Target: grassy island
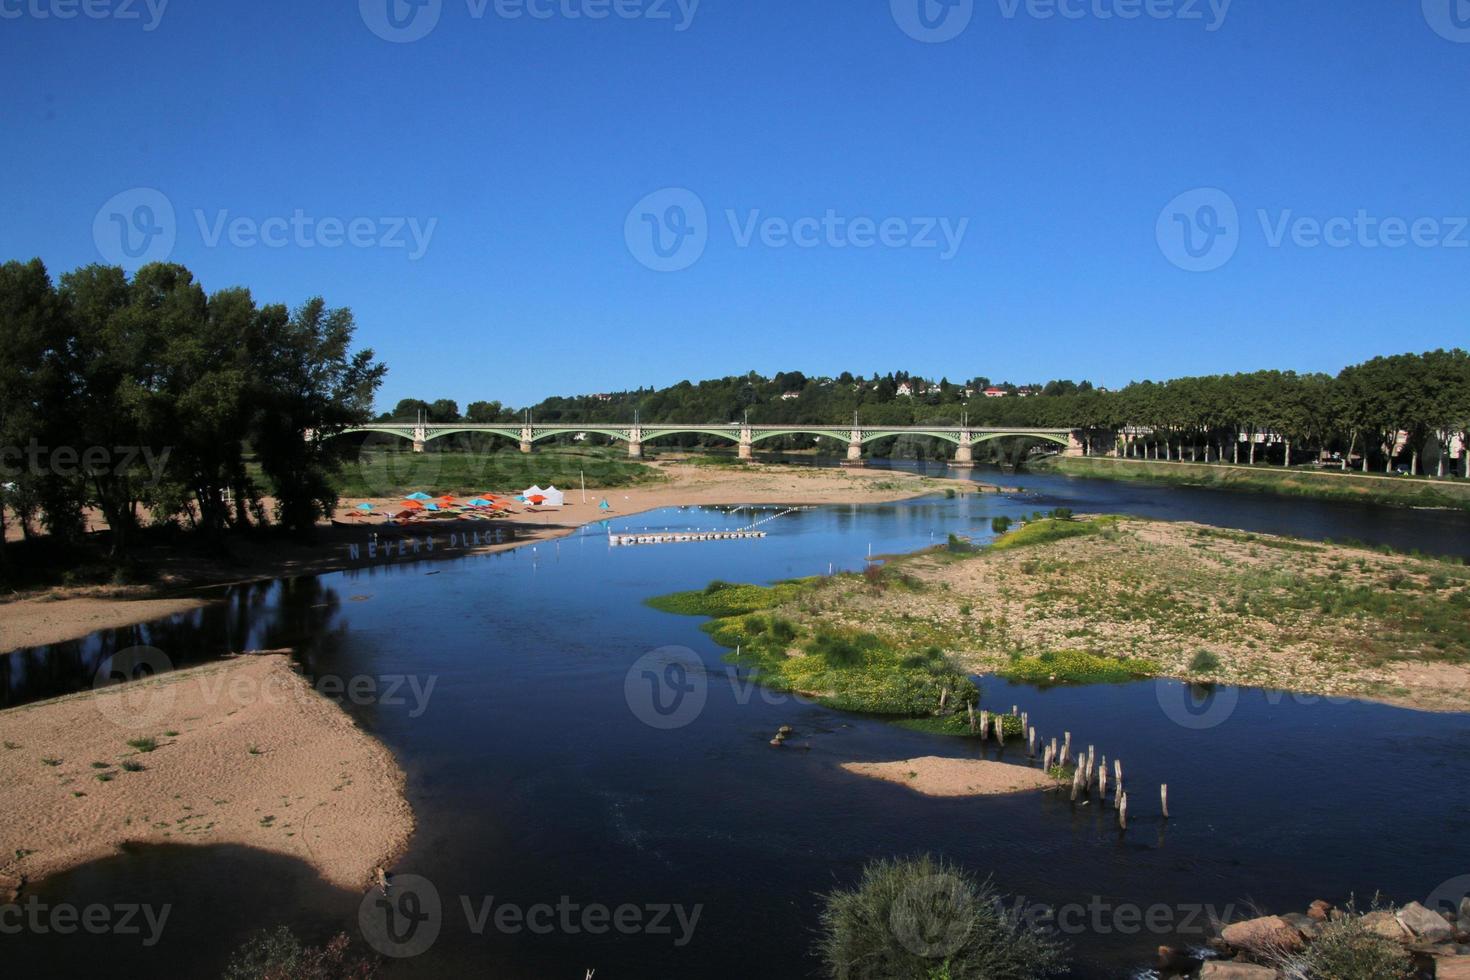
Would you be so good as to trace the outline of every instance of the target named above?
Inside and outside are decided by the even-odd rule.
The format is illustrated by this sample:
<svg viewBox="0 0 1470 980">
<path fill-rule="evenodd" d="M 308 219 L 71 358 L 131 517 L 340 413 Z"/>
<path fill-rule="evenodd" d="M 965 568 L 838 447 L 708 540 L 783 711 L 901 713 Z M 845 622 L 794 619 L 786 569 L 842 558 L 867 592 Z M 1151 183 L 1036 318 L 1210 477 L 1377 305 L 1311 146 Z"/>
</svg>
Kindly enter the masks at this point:
<svg viewBox="0 0 1470 980">
<path fill-rule="evenodd" d="M 964 734 L 963 702 L 975 695 L 967 677 L 982 672 L 1040 684 L 1117 682 L 1155 676 L 1252 685 L 1331 696 L 1358 696 L 1436 710 L 1470 709 L 1470 570 L 1460 561 L 1143 519 L 1058 517 L 1032 521 L 983 548 L 957 542 L 872 565 L 866 572 L 786 582 L 767 588 L 713 582 L 707 591 L 654 599 L 657 608 L 715 617 L 705 628 L 770 686 L 807 693 L 834 707 L 903 716 L 918 727 Z"/>
</svg>

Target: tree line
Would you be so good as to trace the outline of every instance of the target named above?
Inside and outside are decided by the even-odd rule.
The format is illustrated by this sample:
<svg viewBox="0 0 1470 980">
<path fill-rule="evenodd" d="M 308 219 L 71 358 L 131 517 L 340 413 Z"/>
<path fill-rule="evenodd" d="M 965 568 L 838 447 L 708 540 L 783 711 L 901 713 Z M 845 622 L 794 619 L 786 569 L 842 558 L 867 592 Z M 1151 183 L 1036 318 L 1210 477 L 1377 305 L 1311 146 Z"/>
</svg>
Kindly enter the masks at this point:
<svg viewBox="0 0 1470 980">
<path fill-rule="evenodd" d="M 499 402 L 475 402 L 462 417 L 455 401 L 404 399 L 382 419 L 411 420 L 422 410 L 430 422 L 517 422 L 529 413 L 536 421 L 563 423 L 627 423 L 637 414 L 643 422 L 788 424 L 841 425 L 856 416 L 864 425 L 970 424 L 982 427 L 1068 427 L 1084 431 L 1089 451 L 1218 462 L 1291 464 L 1326 458 L 1345 469 L 1352 463 L 1365 471 L 1403 466 L 1418 474 L 1427 458 L 1441 476 L 1455 468 L 1452 446 L 1461 447 L 1460 472 L 1470 476 L 1463 448 L 1470 440 L 1470 354 L 1457 349 L 1377 357 L 1334 375 L 1273 370 L 1137 382 L 1115 392 L 1067 379 L 1022 386 L 979 378 L 958 384 L 899 372 L 865 378 L 846 373 L 833 377 L 809 377 L 797 371 L 766 377 L 757 373 L 607 394 L 549 398 L 525 409 L 504 408 Z M 811 446 L 809 437 L 788 437 L 761 444 L 766 449 L 793 449 Z M 673 437 L 675 445 L 722 447 L 708 436 Z M 989 386 L 1007 393 L 1002 397 L 984 397 Z"/>
<path fill-rule="evenodd" d="M 0 264 L 0 321 L 5 343 L 0 369 L 0 483 L 4 486 L 0 522 L 18 521 L 28 539 L 43 529 L 58 544 L 79 543 L 85 532 L 85 511 L 94 507 L 106 518 L 112 555 L 121 556 L 141 526 L 158 521 L 214 531 L 278 522 L 291 530 L 308 528 L 337 504 L 331 478 L 341 453 L 349 450 L 326 437 L 370 417 L 374 395 L 387 369 L 369 350 L 353 350 L 353 313 L 313 297 L 298 307 L 257 303 L 247 288 L 231 287 L 208 295 L 187 268 L 174 264 L 146 265 L 130 277 L 120 268 L 91 264 L 53 280 L 41 260 Z M 263 505 L 267 489 L 274 500 L 274 514 Z"/>
</svg>

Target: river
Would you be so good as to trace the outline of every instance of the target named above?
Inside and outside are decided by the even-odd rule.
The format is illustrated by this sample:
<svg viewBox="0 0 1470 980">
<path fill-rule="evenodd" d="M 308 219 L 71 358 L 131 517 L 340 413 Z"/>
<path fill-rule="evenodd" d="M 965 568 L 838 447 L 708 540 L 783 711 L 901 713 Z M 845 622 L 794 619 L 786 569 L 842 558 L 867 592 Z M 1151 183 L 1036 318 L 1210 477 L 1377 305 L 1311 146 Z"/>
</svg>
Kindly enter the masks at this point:
<svg viewBox="0 0 1470 980">
<path fill-rule="evenodd" d="M 762 540 L 609 549 L 602 525 L 535 548 L 432 564 L 377 567 L 233 589 L 228 602 L 165 621 L 9 656 L 0 690 L 9 705 L 88 685 L 99 660 L 120 647 L 150 643 L 182 665 L 232 650 L 295 645 L 310 677 L 412 678 L 429 695 L 349 699 L 345 706 L 401 760 L 420 827 L 398 870 L 438 899 L 437 936 L 426 951 L 391 963 L 386 977 L 584 978 L 689 978 L 814 977 L 820 892 L 854 882 L 867 859 L 932 851 L 986 876 L 1022 908 L 1062 908 L 1077 977 L 1131 976 L 1161 943 L 1198 944 L 1208 932 L 1207 916 L 1249 902 L 1286 912 L 1317 898 L 1423 900 L 1444 880 L 1470 872 L 1470 718 L 1224 687 L 1202 696 L 1172 681 L 1042 691 L 982 678 L 985 705 L 1022 705 L 1039 729 L 1123 760 L 1135 814 L 1126 835 L 1109 815 L 1050 796 L 935 801 L 843 773 L 839 762 L 982 753 L 980 747 L 814 706 L 749 685 L 691 620 L 646 608 L 644 598 L 721 579 L 762 582 L 861 567 L 866 554 L 915 550 L 955 532 L 986 538 L 991 518 L 1063 506 L 1465 553 L 1470 516 L 1023 474 L 1003 477 L 977 470 L 977 478 L 1024 486 L 1029 493 L 806 509 L 770 521 Z M 28 891 L 47 901 L 171 902 L 174 910 L 161 943 L 149 948 L 121 936 L 0 936 L 6 960 L 56 976 L 95 976 L 100 961 L 119 975 L 217 976 L 229 950 L 254 929 L 285 922 L 315 941 L 341 928 L 356 933 L 361 895 L 326 890 L 295 862 L 236 850 L 148 847 L 53 878 Z M 775 510 L 671 509 L 611 522 L 628 529 L 740 527 Z M 550 929 L 496 927 L 495 907 L 558 907 Z M 658 689 L 668 662 L 691 657 L 687 702 Z M 623 930 L 581 917 L 590 909 L 627 906 Z M 1173 818 L 1165 823 L 1153 794 L 1167 781 Z M 766 744 L 781 724 L 797 730 L 785 749 Z"/>
</svg>

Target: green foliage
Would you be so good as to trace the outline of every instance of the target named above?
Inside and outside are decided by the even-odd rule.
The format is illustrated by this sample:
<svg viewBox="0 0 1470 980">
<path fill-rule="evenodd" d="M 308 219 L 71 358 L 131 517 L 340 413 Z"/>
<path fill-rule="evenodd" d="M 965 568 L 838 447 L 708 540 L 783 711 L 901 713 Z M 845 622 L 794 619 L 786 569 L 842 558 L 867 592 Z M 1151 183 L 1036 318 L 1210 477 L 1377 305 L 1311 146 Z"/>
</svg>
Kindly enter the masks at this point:
<svg viewBox="0 0 1470 980">
<path fill-rule="evenodd" d="M 1056 518 L 1045 518 L 1028 524 L 989 544 L 990 550 L 1000 551 L 1045 544 L 1069 538 L 1092 535 L 1116 523 L 1116 518 L 1103 518 L 1082 522 Z"/>
<path fill-rule="evenodd" d="M 992 519 L 991 524 L 992 531 L 997 535 L 1005 534 L 1010 529 L 1013 524 L 1012 518 L 1005 516 L 997 516 Z"/>
<path fill-rule="evenodd" d="M 927 856 L 910 859 L 874 862 L 865 867 L 860 884 L 852 890 L 836 889 L 825 896 L 818 949 L 827 976 L 839 980 L 931 980 L 940 976 L 954 980 L 1032 980 L 1062 973 L 1066 968 L 1063 951 L 1055 941 L 1029 929 L 1017 910 L 1007 909 L 989 881 L 980 881 L 959 867 Z"/>
<path fill-rule="evenodd" d="M 1208 649 L 1199 649 L 1190 660 L 1189 669 L 1191 673 L 1200 674 L 1214 673 L 1220 670 L 1222 665 L 1218 656 Z"/>
<path fill-rule="evenodd" d="M 968 539 L 954 533 L 949 533 L 947 543 L 947 551 L 951 553 L 960 554 L 967 554 L 976 550 L 975 547 Z"/>
<path fill-rule="evenodd" d="M 795 597 L 810 579 L 785 581 L 769 587 L 715 581 L 702 590 L 676 593 L 648 599 L 647 604 L 660 611 L 676 614 L 719 618 L 742 615 L 779 606 Z"/>
<path fill-rule="evenodd" d="M 255 934 L 234 953 L 223 975 L 223 980 L 370 980 L 378 974 L 377 962 L 354 955 L 351 951 L 349 938 L 345 933 L 337 935 L 322 948 L 304 946 L 285 925 L 276 929 Z"/>
<path fill-rule="evenodd" d="M 1065 650 L 1015 659 L 999 672 L 1002 676 L 1011 681 L 1040 684 L 1057 683 L 1119 683 L 1157 675 L 1159 665 L 1150 660 L 1139 658 L 1118 658 L 1098 655 L 1076 650 Z"/>
<path fill-rule="evenodd" d="M 463 496 L 491 491 L 518 491 L 533 484 L 555 483 L 563 488 L 576 487 L 585 476 L 586 486 L 594 489 L 649 484 L 663 478 L 655 469 L 609 449 L 546 449 L 527 456 L 514 449 L 487 452 L 471 449 L 414 454 L 408 448 L 364 450 L 331 481 L 334 488 L 342 497 L 399 497 L 420 489 Z"/>
<path fill-rule="evenodd" d="M 1279 967 L 1288 978 L 1303 980 L 1411 980 L 1418 975 L 1410 955 L 1401 944 L 1372 932 L 1364 926 L 1362 915 L 1351 913 L 1325 923 L 1320 934 L 1302 952 L 1277 957 Z"/>
</svg>

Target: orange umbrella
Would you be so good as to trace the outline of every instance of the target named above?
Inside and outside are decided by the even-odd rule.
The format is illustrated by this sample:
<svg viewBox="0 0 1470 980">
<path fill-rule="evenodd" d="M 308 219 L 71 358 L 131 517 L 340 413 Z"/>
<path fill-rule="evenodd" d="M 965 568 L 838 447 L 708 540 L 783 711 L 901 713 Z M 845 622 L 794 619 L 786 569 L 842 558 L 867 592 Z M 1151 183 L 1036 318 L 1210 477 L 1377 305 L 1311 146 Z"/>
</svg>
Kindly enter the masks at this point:
<svg viewBox="0 0 1470 980">
<path fill-rule="evenodd" d="M 415 511 L 424 509 L 424 505 L 417 501 L 405 501 L 401 506 L 403 510 Z"/>
</svg>

